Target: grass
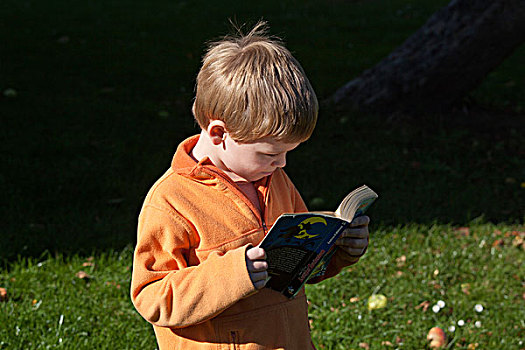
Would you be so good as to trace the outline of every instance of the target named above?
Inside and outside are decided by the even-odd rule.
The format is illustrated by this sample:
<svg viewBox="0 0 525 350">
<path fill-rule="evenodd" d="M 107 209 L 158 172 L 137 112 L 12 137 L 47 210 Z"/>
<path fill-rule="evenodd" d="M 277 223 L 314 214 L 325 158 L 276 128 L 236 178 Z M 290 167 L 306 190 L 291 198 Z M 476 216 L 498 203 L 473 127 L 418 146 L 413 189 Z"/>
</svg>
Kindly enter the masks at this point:
<svg viewBox="0 0 525 350">
<path fill-rule="evenodd" d="M 177 143 L 197 131 L 190 112 L 194 81 L 205 42 L 228 32 L 228 19 L 252 23 L 263 17 L 269 21 L 272 33 L 281 36 L 304 67 L 321 100 L 386 55 L 424 22 L 431 13 L 448 2 L 422 0 L 221 2 L 220 6 L 203 1 L 146 3 L 121 0 L 83 3 L 58 0 L 39 2 L 4 0 L 0 5 L 0 108 L 2 128 L 0 189 L 3 195 L 3 231 L 0 243 L 0 287 L 7 289 L 8 300 L 0 303 L 0 349 L 89 348 L 155 348 L 153 330 L 133 309 L 128 296 L 132 248 L 138 211 L 149 186 L 167 168 Z M 447 328 L 456 321 L 456 331 L 449 334 L 450 348 L 461 349 L 479 342 L 479 348 L 519 349 L 523 326 L 522 271 L 523 249 L 513 245 L 513 232 L 524 232 L 523 102 L 525 97 L 524 47 L 520 47 L 467 98 L 469 109 L 444 116 L 422 116 L 416 119 L 393 118 L 350 112 L 343 114 L 322 107 L 314 137 L 289 156 L 287 169 L 312 209 L 334 208 L 347 190 L 365 182 L 382 196 L 372 210 L 372 247 L 363 262 L 332 280 L 309 288 L 315 343 L 327 349 L 358 348 L 361 342 L 380 349 L 387 340 L 400 349 L 424 348 L 427 329 L 435 325 Z M 368 312 L 364 303 L 373 292 L 388 296 L 387 308 Z M 447 307 L 435 315 L 430 308 L 441 298 Z M 486 310 L 478 314 L 471 310 L 479 302 Z M 427 300 L 431 306 L 426 312 L 416 307 Z M 75 275 L 82 269 L 91 277 L 83 280 Z M 457 326 L 459 318 L 467 322 L 465 327 Z M 463 291 L 463 284 L 469 284 L 469 295 Z M 492 246 L 500 238 L 504 244 Z"/>
<path fill-rule="evenodd" d="M 314 338 L 320 349 L 359 349 L 359 344 L 366 343 L 373 349 L 401 348 L 406 349 L 422 349 L 426 347 L 426 336 L 429 329 L 436 326 L 444 329 L 448 336 L 449 348 L 466 349 L 475 344 L 477 349 L 521 349 L 523 345 L 524 314 L 522 288 L 521 284 L 525 276 L 523 270 L 523 246 L 517 246 L 517 241 L 521 242 L 525 233 L 519 237 L 515 227 L 481 224 L 473 222 L 470 226 L 461 228 L 444 225 L 421 226 L 415 225 L 377 230 L 372 237 L 371 250 L 359 265 L 346 270 L 337 277 L 317 286 L 309 286 L 308 290 Z M 385 308 L 369 310 L 367 306 L 368 298 L 375 293 L 385 295 L 388 301 Z M 436 313 L 432 309 L 441 299 L 446 305 Z M 482 305 L 483 312 L 474 311 L 477 304 Z M 461 327 L 460 319 L 466 323 Z"/>
<path fill-rule="evenodd" d="M 359 264 L 346 270 L 337 277 L 317 285 L 307 285 L 313 337 L 319 349 L 357 349 L 365 343 L 372 349 L 392 348 L 407 349 L 425 349 L 427 331 L 437 325 L 448 333 L 450 348 L 467 349 L 470 344 L 477 344 L 478 349 L 521 349 L 524 329 L 523 281 L 525 274 L 522 268 L 525 232 L 523 225 L 495 225 L 473 221 L 467 228 L 440 224 L 391 227 L 373 227 L 370 250 Z M 79 348 L 154 349 L 156 345 L 152 329 L 134 310 L 128 297 L 132 250 L 131 246 L 125 249 L 86 256 L 43 253 L 41 257 L 20 259 L 11 265 L 11 270 L 0 272 L 0 285 L 8 290 L 8 300 L 0 304 L 0 349 L 43 349 L 50 348 L 73 349 Z M 372 310 L 367 309 L 367 299 L 374 294 L 383 294 L 389 299 L 385 308 Z M 441 299 L 446 306 L 435 314 L 431 308 Z M 484 307 L 482 313 L 473 310 L 478 303 Z M 449 326 L 455 326 L 455 331 L 450 331 Z M 465 322 L 464 326 L 459 325 L 460 320 Z"/>
</svg>

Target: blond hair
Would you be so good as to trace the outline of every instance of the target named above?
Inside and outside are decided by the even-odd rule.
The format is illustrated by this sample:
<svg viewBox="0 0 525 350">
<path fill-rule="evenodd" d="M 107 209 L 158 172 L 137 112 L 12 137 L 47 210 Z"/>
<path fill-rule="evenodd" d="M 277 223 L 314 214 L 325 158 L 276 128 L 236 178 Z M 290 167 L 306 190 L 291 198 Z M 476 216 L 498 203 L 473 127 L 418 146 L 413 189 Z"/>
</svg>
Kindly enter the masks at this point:
<svg viewBox="0 0 525 350">
<path fill-rule="evenodd" d="M 246 36 L 240 33 L 234 36 L 228 36 L 221 40 L 210 44 L 197 77 L 196 95 L 193 107 L 194 116 L 201 128 L 206 129 L 211 120 L 220 120 L 224 122 L 227 130 L 234 140 L 240 142 L 249 142 L 267 136 L 271 136 L 280 141 L 291 143 L 306 141 L 311 135 L 316 123 L 318 111 L 318 103 L 315 93 L 300 64 L 284 46 L 280 40 L 267 35 L 267 26 L 265 22 L 259 22 Z"/>
</svg>

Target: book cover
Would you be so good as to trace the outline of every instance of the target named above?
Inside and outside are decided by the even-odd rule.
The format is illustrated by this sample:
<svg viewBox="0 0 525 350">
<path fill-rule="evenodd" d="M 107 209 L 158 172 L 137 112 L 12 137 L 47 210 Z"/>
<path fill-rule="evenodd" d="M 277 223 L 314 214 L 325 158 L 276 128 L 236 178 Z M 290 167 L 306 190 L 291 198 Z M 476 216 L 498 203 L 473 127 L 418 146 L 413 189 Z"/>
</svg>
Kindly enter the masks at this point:
<svg viewBox="0 0 525 350">
<path fill-rule="evenodd" d="M 323 274 L 329 261 L 335 250 L 335 242 L 355 216 L 362 215 L 378 196 L 366 186 L 362 186 L 345 197 L 335 214 L 331 215 L 316 213 L 284 214 L 279 217 L 259 246 L 266 251 L 268 266 L 268 280 L 266 286 L 281 293 L 290 298 L 295 296 L 309 279 Z"/>
</svg>

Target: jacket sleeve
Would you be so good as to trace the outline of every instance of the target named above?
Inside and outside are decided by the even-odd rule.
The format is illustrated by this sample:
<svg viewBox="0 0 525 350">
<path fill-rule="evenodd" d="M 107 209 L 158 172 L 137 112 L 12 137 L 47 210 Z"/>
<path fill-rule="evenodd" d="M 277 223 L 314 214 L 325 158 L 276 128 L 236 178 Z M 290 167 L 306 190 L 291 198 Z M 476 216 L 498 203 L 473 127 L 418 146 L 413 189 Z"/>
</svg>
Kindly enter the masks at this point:
<svg viewBox="0 0 525 350">
<path fill-rule="evenodd" d="M 164 327 L 181 328 L 201 323 L 213 317 L 243 298 L 256 291 L 247 272 L 245 260 L 245 246 L 222 253 L 211 253 L 206 259 L 195 266 L 188 266 L 188 257 L 197 238 L 186 221 L 177 212 L 149 205 L 145 205 L 139 217 L 139 221 L 137 243 L 134 254 L 131 288 L 131 298 L 136 309 L 146 320 L 155 325 Z"/>
</svg>

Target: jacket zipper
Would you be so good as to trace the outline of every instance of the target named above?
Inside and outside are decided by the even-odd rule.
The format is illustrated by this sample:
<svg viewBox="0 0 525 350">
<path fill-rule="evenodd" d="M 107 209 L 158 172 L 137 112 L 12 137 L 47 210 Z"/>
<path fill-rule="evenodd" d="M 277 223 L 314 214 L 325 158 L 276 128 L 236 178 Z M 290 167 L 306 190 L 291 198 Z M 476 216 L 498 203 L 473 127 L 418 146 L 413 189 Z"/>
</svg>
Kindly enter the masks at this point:
<svg viewBox="0 0 525 350">
<path fill-rule="evenodd" d="M 265 219 L 264 219 L 266 211 L 266 205 L 269 193 L 269 189 L 271 180 L 273 176 L 273 173 L 269 178 L 266 185 L 266 192 L 264 195 L 264 196 L 261 207 L 261 218 L 263 229 L 264 236 L 266 236 L 268 229 L 266 225 Z"/>
<path fill-rule="evenodd" d="M 220 173 L 208 168 L 202 167 L 203 171 L 211 173 L 216 176 L 221 178 L 228 186 L 234 188 L 238 192 L 239 192 L 241 197 L 255 215 L 263 229 L 264 237 L 268 231 L 264 216 L 266 208 L 266 201 L 268 194 L 268 190 L 264 197 L 263 201 L 260 214 L 257 210 L 246 195 L 242 192 L 238 186 Z M 270 183 L 272 174 L 269 179 L 266 187 L 269 188 Z"/>
<path fill-rule="evenodd" d="M 238 349 L 238 341 L 237 332 L 235 331 L 231 331 L 231 339 L 233 347 L 234 350 Z"/>
</svg>

